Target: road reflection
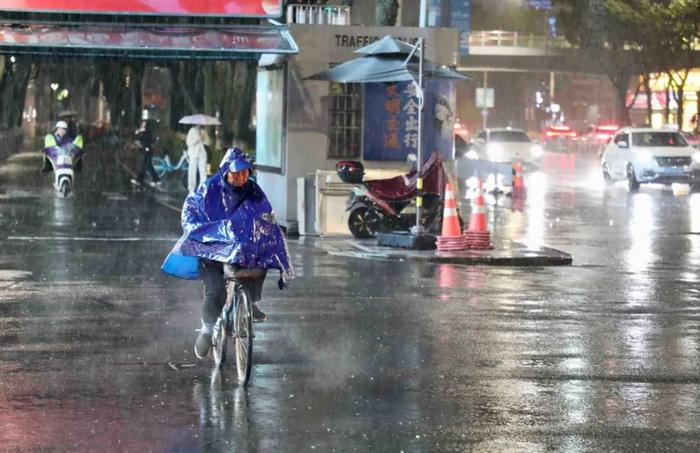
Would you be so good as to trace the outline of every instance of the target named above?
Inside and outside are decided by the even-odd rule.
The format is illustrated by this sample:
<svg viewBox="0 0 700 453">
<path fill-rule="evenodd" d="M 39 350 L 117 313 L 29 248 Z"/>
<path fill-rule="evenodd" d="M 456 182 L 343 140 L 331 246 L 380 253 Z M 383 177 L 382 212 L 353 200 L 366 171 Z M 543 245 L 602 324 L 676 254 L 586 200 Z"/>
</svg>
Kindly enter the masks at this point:
<svg viewBox="0 0 700 453">
<path fill-rule="evenodd" d="M 522 238 L 522 242 L 528 247 L 533 248 L 541 247 L 545 242 L 545 238 L 547 227 L 546 213 L 547 203 L 546 198 L 548 186 L 548 177 L 543 173 L 538 172 L 533 174 L 528 178 L 527 197 L 527 225 L 525 234 Z"/>
<path fill-rule="evenodd" d="M 259 451 L 260 441 L 260 431 L 249 405 L 248 389 L 237 385 L 233 371 L 229 372 L 222 371 L 217 367 L 213 367 L 208 382 L 196 381 L 193 386 L 193 399 L 199 412 L 200 431 L 202 435 L 202 448 L 206 449 L 228 447 L 243 451 Z"/>
<path fill-rule="evenodd" d="M 654 256 L 652 249 L 654 238 L 653 232 L 656 226 L 657 218 L 656 219 L 655 201 L 651 194 L 644 193 L 633 194 L 628 196 L 628 201 L 627 212 L 629 213 L 628 232 L 630 244 L 625 256 L 628 270 L 633 273 L 647 270 Z M 629 294 L 631 300 L 638 296 L 643 296 L 646 292 L 646 288 L 635 288 L 635 292 Z"/>
<path fill-rule="evenodd" d="M 53 222 L 50 224 L 57 227 L 67 227 L 72 225 L 74 221 L 75 199 L 71 197 L 65 198 L 56 195 L 53 198 Z"/>
</svg>

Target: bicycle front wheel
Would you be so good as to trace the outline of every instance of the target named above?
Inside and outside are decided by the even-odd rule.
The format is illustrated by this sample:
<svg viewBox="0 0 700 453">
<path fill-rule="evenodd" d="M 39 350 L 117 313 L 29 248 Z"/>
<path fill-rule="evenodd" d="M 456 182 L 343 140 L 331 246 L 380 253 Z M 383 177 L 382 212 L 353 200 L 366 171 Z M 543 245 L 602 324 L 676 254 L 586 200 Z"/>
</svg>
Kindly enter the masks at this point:
<svg viewBox="0 0 700 453">
<path fill-rule="evenodd" d="M 226 326 L 226 320 L 220 315 L 213 329 L 212 336 L 212 350 L 215 363 L 219 368 L 223 367 L 226 360 L 227 344 L 229 335 Z"/>
<path fill-rule="evenodd" d="M 238 381 L 240 385 L 246 386 L 250 379 L 252 364 L 253 340 L 252 303 L 248 290 L 244 288 L 240 288 L 237 294 L 237 298 L 235 322 L 235 351 Z"/>
</svg>

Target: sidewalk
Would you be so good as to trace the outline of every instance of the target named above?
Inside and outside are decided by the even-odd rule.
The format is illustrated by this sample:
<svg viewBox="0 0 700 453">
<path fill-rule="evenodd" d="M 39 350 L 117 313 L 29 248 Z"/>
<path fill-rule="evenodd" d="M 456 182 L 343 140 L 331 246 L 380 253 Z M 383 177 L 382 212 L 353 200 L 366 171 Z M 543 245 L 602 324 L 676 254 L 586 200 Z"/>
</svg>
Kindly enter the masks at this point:
<svg viewBox="0 0 700 453">
<path fill-rule="evenodd" d="M 376 239 L 357 240 L 348 234 L 348 236 L 319 237 L 313 236 L 303 236 L 298 239 L 299 245 L 312 247 L 332 255 L 362 259 L 368 259 L 472 265 L 507 266 L 527 267 L 532 266 L 552 266 L 571 265 L 573 260 L 571 254 L 555 249 L 546 247 L 528 248 L 524 244 L 493 236 L 494 249 L 485 251 L 439 252 L 432 250 L 424 251 L 378 246 Z M 181 172 L 167 174 L 161 187 L 153 187 L 146 183 L 138 187 L 150 191 L 157 202 L 179 213 L 187 192 L 182 186 Z M 120 158 L 119 165 L 133 178 L 137 175 L 132 168 Z M 131 166 L 139 164 L 130 162 Z"/>
</svg>

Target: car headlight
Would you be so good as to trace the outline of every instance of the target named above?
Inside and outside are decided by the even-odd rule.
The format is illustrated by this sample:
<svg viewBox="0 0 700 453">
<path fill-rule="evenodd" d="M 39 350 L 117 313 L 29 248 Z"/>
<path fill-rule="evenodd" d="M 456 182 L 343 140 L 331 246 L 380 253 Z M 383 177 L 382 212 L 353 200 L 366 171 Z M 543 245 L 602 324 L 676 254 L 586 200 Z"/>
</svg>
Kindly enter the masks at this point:
<svg viewBox="0 0 700 453">
<path fill-rule="evenodd" d="M 466 153 L 465 152 L 465 157 L 472 160 L 478 160 L 479 158 L 479 154 L 475 150 L 471 150 Z"/>
<path fill-rule="evenodd" d="M 544 151 L 542 146 L 540 145 L 532 145 L 530 148 L 530 153 L 533 158 L 537 158 L 542 156 Z"/>
<path fill-rule="evenodd" d="M 700 152 L 694 152 L 692 156 L 692 161 L 697 164 L 700 164 Z"/>
</svg>

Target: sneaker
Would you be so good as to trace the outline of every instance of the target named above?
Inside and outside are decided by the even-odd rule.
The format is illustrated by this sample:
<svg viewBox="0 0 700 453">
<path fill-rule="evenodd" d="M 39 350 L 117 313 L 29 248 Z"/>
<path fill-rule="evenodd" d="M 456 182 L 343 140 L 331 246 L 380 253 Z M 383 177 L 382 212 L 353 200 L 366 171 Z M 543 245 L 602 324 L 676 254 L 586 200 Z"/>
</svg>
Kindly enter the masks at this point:
<svg viewBox="0 0 700 453">
<path fill-rule="evenodd" d="M 131 179 L 130 182 L 135 185 L 141 185 L 141 184 L 138 180 L 134 179 Z"/>
<path fill-rule="evenodd" d="M 162 183 L 159 181 L 155 182 L 150 182 L 149 184 L 153 187 L 158 187 L 162 186 Z"/>
<path fill-rule="evenodd" d="M 194 350 L 196 357 L 201 360 L 205 358 L 209 353 L 211 349 L 212 345 L 212 335 L 211 331 L 201 329 L 195 343 Z"/>
<path fill-rule="evenodd" d="M 265 313 L 261 311 L 257 305 L 257 303 L 253 303 L 252 306 L 252 313 L 253 321 L 257 322 L 261 322 L 266 321 L 266 317 Z"/>
</svg>

